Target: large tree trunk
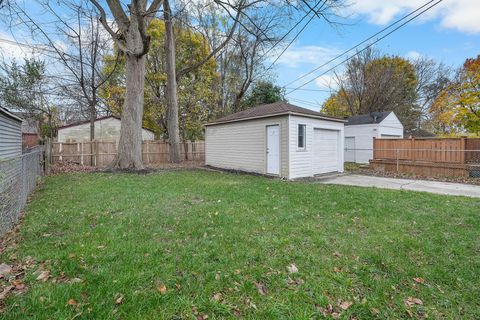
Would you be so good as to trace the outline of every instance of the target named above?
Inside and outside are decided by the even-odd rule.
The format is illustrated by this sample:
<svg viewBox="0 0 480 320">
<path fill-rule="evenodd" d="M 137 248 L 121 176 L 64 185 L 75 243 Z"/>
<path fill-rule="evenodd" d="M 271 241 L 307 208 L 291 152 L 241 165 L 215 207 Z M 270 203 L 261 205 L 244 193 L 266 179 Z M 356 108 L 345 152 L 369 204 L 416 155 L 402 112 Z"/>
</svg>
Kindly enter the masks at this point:
<svg viewBox="0 0 480 320">
<path fill-rule="evenodd" d="M 166 93 L 168 113 L 167 127 L 170 146 L 170 161 L 177 163 L 181 162 L 181 150 L 179 132 L 178 107 L 177 89 L 175 53 L 175 44 L 171 10 L 168 0 L 164 0 L 164 12 L 165 34 L 165 43 L 166 65 L 167 80 Z"/>
<path fill-rule="evenodd" d="M 123 169 L 127 168 L 136 169 L 143 169 L 142 154 L 142 123 L 144 96 L 145 62 L 145 55 L 139 57 L 135 55 L 127 54 L 126 67 L 126 92 L 124 105 L 122 111 L 120 137 L 117 156 L 113 163 L 113 167 L 117 167 Z"/>
</svg>

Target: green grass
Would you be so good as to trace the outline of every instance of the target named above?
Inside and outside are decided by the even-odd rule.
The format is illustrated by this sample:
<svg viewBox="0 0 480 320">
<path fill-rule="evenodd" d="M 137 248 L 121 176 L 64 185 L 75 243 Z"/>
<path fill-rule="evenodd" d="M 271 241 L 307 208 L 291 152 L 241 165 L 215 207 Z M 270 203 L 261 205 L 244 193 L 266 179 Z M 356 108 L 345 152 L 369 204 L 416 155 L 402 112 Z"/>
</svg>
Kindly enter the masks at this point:
<svg viewBox="0 0 480 320">
<path fill-rule="evenodd" d="M 261 177 L 194 171 L 175 171 L 145 175 L 123 174 L 70 174 L 48 177 L 30 201 L 20 233 L 19 246 L 3 253 L 0 261 L 6 262 L 14 252 L 20 260 L 36 259 L 36 265 L 28 269 L 25 279 L 29 289 L 25 294 L 12 295 L 6 299 L 1 319 L 195 319 L 196 315 L 208 315 L 208 319 L 242 318 L 249 319 L 321 319 L 335 311 L 343 319 L 394 318 L 422 318 L 441 319 L 480 319 L 480 200 L 410 192 L 280 181 Z M 45 282 L 37 281 L 35 271 L 41 268 L 51 271 L 52 278 Z M 421 298 L 423 305 L 405 306 L 407 297 Z M 293 262 L 298 267 L 299 273 L 289 274 L 286 267 Z M 261 295 L 254 282 L 264 285 L 268 291 Z M 345 300 L 354 304 L 345 310 L 339 307 Z M 162 284 L 168 289 L 162 295 L 158 289 Z M 415 283 L 417 276 L 426 280 L 424 284 Z M 114 303 L 120 294 L 124 296 L 122 303 Z M 73 298 L 78 304 L 73 306 L 66 303 Z M 64 281 L 76 278 L 83 281 Z"/>
</svg>

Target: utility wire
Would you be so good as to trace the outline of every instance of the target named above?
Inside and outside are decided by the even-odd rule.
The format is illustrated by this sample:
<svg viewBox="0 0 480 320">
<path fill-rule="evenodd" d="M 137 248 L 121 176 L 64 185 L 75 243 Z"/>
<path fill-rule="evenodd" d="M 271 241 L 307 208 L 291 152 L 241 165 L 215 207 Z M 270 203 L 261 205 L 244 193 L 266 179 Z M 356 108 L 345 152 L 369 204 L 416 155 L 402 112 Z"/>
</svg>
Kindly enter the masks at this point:
<svg viewBox="0 0 480 320">
<path fill-rule="evenodd" d="M 361 53 L 387 37 L 410 22 L 434 7 L 444 0 L 438 0 L 436 2 L 411 18 L 401 24 L 397 27 L 387 33 L 357 52 L 353 56 L 348 57 L 326 71 L 313 78 L 299 86 L 293 89 L 286 93 L 286 95 L 298 90 L 303 87 L 317 79 L 333 70 Z M 343 55 L 342 54 L 327 62 L 327 64 L 337 59 Z M 307 75 L 319 69 L 320 67 L 312 71 L 307 74 Z M 287 84 L 287 85 L 292 83 L 300 79 L 300 78 Z M 432 1 L 427 2 L 431 3 Z M 425 5 L 421 6 L 424 7 Z"/>
<path fill-rule="evenodd" d="M 426 7 L 430 4 L 439 0 L 431 0 L 414 10 L 408 14 L 397 20 L 381 30 L 372 35 L 366 39 L 347 50 L 346 50 L 335 57 L 315 68 L 303 75 L 291 81 L 284 85 L 284 88 L 310 75 L 316 71 L 324 67 L 353 50 L 357 48 L 363 44 L 369 41 L 402 21 Z M 412 20 L 419 16 L 418 15 L 399 26 L 391 32 L 386 35 L 389 35 Z M 421 14 L 430 9 L 439 3 L 444 0 L 441 0 L 435 4 L 431 7 L 424 11 L 419 14 Z M 382 39 L 386 36 L 384 36 L 372 44 L 368 47 L 364 48 L 364 50 Z"/>
</svg>

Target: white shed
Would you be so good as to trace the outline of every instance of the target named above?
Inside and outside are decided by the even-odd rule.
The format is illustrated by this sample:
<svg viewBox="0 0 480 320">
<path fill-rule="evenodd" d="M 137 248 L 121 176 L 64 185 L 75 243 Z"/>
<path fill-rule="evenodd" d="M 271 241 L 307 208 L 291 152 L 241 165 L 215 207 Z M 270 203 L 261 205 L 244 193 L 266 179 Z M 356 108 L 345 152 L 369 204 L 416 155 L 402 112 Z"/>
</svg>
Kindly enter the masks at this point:
<svg viewBox="0 0 480 320">
<path fill-rule="evenodd" d="M 115 141 L 118 143 L 120 136 L 120 126 L 121 122 L 120 118 L 113 116 L 107 116 L 105 117 L 97 118 L 94 123 L 95 129 L 95 140 Z M 90 121 L 82 121 L 84 122 L 74 123 L 57 128 L 58 132 L 57 138 L 58 142 L 75 142 L 90 141 Z M 142 130 L 142 140 L 154 140 L 154 132 L 148 129 L 144 128 Z"/>
<path fill-rule="evenodd" d="M 373 158 L 373 138 L 403 138 L 404 127 L 393 111 L 386 111 L 384 112 L 374 112 L 367 114 L 353 116 L 348 119 L 345 125 L 345 162 L 365 163 L 369 163 L 369 160 Z"/>
<path fill-rule="evenodd" d="M 11 158 L 22 155 L 22 133 L 21 128 L 23 120 L 17 116 L 7 110 L 7 109 L 0 107 L 0 161 L 7 158 Z"/>
<path fill-rule="evenodd" d="M 320 113 L 283 102 L 279 102 L 271 104 L 263 105 L 226 116 L 206 125 L 205 140 L 205 161 L 208 166 L 276 176 L 291 179 L 314 176 L 320 174 L 335 172 L 343 172 L 343 164 L 344 120 L 324 115 Z"/>
</svg>

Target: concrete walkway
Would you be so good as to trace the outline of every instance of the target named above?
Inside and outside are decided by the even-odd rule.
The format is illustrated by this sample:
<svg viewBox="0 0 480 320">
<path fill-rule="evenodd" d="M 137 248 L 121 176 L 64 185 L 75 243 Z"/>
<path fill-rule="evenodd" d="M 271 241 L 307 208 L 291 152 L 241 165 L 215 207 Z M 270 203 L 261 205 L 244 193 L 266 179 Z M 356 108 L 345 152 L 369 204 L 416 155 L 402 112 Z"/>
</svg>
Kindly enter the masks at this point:
<svg viewBox="0 0 480 320">
<path fill-rule="evenodd" d="M 373 187 L 389 189 L 402 190 L 419 191 L 439 194 L 450 195 L 464 196 L 480 198 L 480 186 L 465 184 L 434 181 L 422 180 L 414 180 L 394 178 L 369 176 L 352 174 L 353 175 L 342 175 L 331 177 L 319 178 L 318 183 L 329 184 L 346 185 L 368 187 Z"/>
</svg>

